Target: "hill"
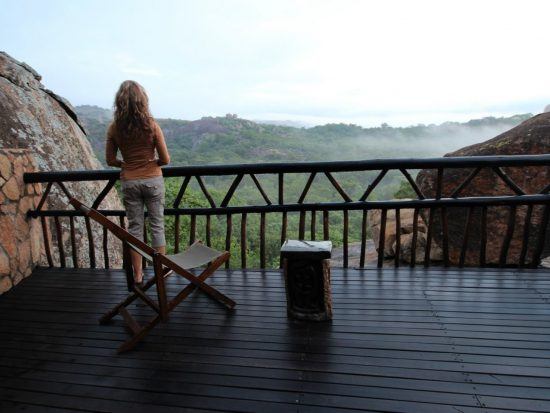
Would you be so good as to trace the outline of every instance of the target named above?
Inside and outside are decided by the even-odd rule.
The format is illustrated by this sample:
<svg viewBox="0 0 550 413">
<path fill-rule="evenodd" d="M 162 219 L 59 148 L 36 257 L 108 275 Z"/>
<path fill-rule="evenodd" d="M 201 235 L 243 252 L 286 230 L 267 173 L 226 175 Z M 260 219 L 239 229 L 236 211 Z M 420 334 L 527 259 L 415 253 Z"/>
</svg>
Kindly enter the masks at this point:
<svg viewBox="0 0 550 413">
<path fill-rule="evenodd" d="M 369 159 L 375 158 L 440 156 L 449 151 L 490 138 L 517 125 L 531 115 L 521 115 L 505 118 L 485 118 L 462 123 L 449 122 L 439 125 L 421 125 L 399 128 L 382 125 L 373 129 L 347 124 L 330 124 L 308 128 L 259 123 L 239 118 L 235 114 L 224 117 L 204 117 L 198 120 L 157 119 L 164 132 L 174 165 L 228 163 Z M 93 106 L 77 106 L 76 111 L 99 158 L 104 159 L 105 132 L 112 117 L 112 111 Z M 368 199 L 406 198 L 414 195 L 410 187 L 398 172 L 393 171 L 388 174 Z M 337 180 L 355 200 L 363 193 L 366 181 L 374 179 L 373 173 L 338 173 Z M 267 245 L 266 252 L 268 267 L 278 267 L 280 227 L 280 220 L 269 219 L 266 230 Z M 232 205 L 251 205 L 264 203 L 250 178 L 246 177 L 235 193 Z M 308 194 L 308 202 L 338 201 L 339 196 L 323 176 L 318 176 Z M 252 267 L 259 267 L 259 251 L 256 241 L 259 228 L 259 216 L 252 214 L 248 219 L 248 261 Z M 290 202 L 299 198 L 307 177 L 300 174 L 287 174 L 285 178 L 285 198 Z M 210 177 L 205 181 L 216 203 L 220 203 L 230 183 L 225 177 Z M 209 206 L 193 180 L 182 203 L 189 206 Z M 332 213 L 330 220 L 331 239 L 337 248 L 342 242 L 342 216 Z M 361 214 L 355 211 L 349 214 L 349 242 L 360 240 Z M 181 184 L 181 178 L 170 178 L 165 181 L 167 205 L 172 204 Z M 216 248 L 225 249 L 224 223 L 213 225 L 212 242 Z M 277 177 L 268 175 L 260 178 L 267 193 L 274 200 L 277 196 Z M 289 234 L 298 228 L 298 215 L 290 214 L 288 218 Z M 187 234 L 190 227 L 189 217 L 184 216 L 180 223 L 182 234 Z M 174 234 L 174 220 L 170 217 L 166 218 L 167 234 Z M 173 250 L 173 240 L 168 236 L 168 249 Z M 204 239 L 204 235 L 199 228 L 198 237 Z M 232 251 L 240 251 L 237 244 Z"/>
<path fill-rule="evenodd" d="M 336 160 L 350 160 L 376 158 L 441 156 L 445 153 L 495 136 L 517 125 L 532 115 L 526 114 L 503 118 L 488 117 L 463 123 L 447 122 L 440 125 L 420 125 L 405 127 L 392 127 L 384 124 L 379 127 L 367 128 L 351 124 L 330 124 L 307 128 L 254 122 L 229 114 L 224 117 L 204 117 L 198 120 L 157 119 L 164 132 L 174 165 L 217 163 L 246 163 L 252 160 L 256 162 Z M 113 113 L 107 109 L 86 105 L 75 107 L 78 116 L 88 132 L 88 137 L 99 158 L 103 161 L 105 133 Z"/>
</svg>

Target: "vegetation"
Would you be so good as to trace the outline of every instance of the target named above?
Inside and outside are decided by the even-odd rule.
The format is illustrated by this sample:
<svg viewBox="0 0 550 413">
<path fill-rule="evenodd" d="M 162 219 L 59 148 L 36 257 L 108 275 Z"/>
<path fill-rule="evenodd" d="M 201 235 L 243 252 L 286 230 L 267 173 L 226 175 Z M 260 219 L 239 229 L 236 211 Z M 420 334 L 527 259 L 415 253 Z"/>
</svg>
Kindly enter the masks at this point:
<svg viewBox="0 0 550 413">
<path fill-rule="evenodd" d="M 420 125 L 405 127 L 393 127 L 383 124 L 379 127 L 365 128 L 351 124 L 330 124 L 308 128 L 258 123 L 229 114 L 224 117 L 206 117 L 193 121 L 170 119 L 157 119 L 164 133 L 172 158 L 172 165 L 220 164 L 262 162 L 348 160 L 406 157 L 428 157 L 439 156 L 467 145 L 490 138 L 517 125 L 532 115 L 528 114 L 502 118 L 489 117 L 464 123 L 448 122 L 438 125 Z M 94 106 L 77 106 L 76 111 L 87 131 L 89 139 L 100 160 L 104 159 L 105 132 L 112 117 L 112 111 Z"/>
<path fill-rule="evenodd" d="M 391 127 L 385 124 L 374 128 L 366 128 L 349 124 L 330 124 L 308 128 L 254 122 L 229 115 L 222 117 L 207 117 L 194 121 L 170 119 L 158 119 L 171 154 L 173 165 L 222 164 L 239 164 L 255 162 L 287 162 L 442 156 L 446 152 L 493 137 L 531 117 L 527 114 L 504 118 L 485 118 L 462 123 L 449 122 L 439 125 L 419 125 L 407 127 Z M 111 111 L 93 106 L 78 106 L 76 110 L 88 133 L 88 137 L 99 159 L 104 163 L 104 147 L 105 133 L 112 116 Z M 387 174 L 369 199 L 412 198 L 417 196 L 399 171 Z M 280 214 L 267 214 L 266 237 L 266 260 L 269 267 L 277 267 L 280 242 L 281 220 Z M 335 173 L 336 178 L 352 199 L 358 199 L 375 176 L 377 172 Z M 247 262 L 249 267 L 259 267 L 259 216 L 254 214 L 247 217 Z M 308 202 L 327 202 L 342 199 L 324 176 L 317 176 L 306 198 Z M 251 179 L 245 176 L 230 205 L 256 205 L 265 203 Z M 285 175 L 285 201 L 297 202 L 308 177 L 303 175 Z M 204 181 L 218 206 L 231 183 L 232 177 L 206 177 Z M 209 205 L 196 182 L 192 180 L 181 205 L 193 207 L 205 207 Z M 212 217 L 212 245 L 220 250 L 225 248 L 226 217 Z M 330 238 L 337 247 L 342 241 L 342 214 L 332 213 L 330 217 Z M 240 248 L 237 235 L 240 235 L 240 216 L 233 217 L 232 266 L 240 266 Z M 361 212 L 350 212 L 349 239 L 352 243 L 360 239 Z M 270 199 L 276 200 L 278 188 L 275 176 L 258 176 Z M 181 178 L 166 179 L 167 206 L 172 204 L 182 182 Z M 299 214 L 289 214 L 288 238 L 297 237 Z M 189 236 L 190 218 L 182 215 L 180 222 L 182 246 Z M 168 249 L 173 250 L 174 218 L 166 218 Z M 205 240 L 205 216 L 197 220 L 197 238 Z M 318 224 L 316 238 L 322 238 L 322 225 Z M 316 217 L 317 224 L 323 221 L 319 212 Z M 312 219 L 308 213 L 307 224 Z"/>
</svg>

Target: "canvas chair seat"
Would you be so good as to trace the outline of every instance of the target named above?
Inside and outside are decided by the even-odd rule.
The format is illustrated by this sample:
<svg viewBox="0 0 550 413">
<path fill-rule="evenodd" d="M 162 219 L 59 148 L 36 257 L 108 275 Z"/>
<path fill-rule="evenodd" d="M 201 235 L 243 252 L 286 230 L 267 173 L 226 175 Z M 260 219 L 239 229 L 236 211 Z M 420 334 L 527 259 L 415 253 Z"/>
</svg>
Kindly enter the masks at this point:
<svg viewBox="0 0 550 413">
<path fill-rule="evenodd" d="M 132 333 L 132 337 L 121 345 L 117 351 L 123 352 L 131 349 L 148 334 L 150 330 L 160 322 L 166 322 L 171 311 L 194 291 L 198 289 L 205 293 L 211 298 L 230 309 L 234 307 L 236 303 L 216 289 L 205 282 L 219 267 L 229 259 L 230 254 L 226 251 L 218 251 L 204 245 L 199 241 L 191 245 L 187 250 L 180 253 L 169 255 L 162 254 L 135 237 L 125 230 L 94 209 L 86 206 L 70 195 L 66 188 L 62 186 L 63 191 L 69 198 L 69 203 L 75 208 L 104 227 L 123 242 L 123 247 L 127 284 L 130 294 L 100 319 L 101 324 L 109 323 L 116 315 L 121 315 Z M 134 286 L 133 272 L 130 262 L 130 249 L 135 251 L 148 261 L 153 264 L 154 276 L 141 287 Z M 140 299 L 157 313 L 150 321 L 143 325 L 139 324 L 126 308 L 136 299 Z M 173 274 L 177 274 L 191 282 L 174 297 L 168 300 L 165 286 L 166 278 Z M 147 295 L 146 291 L 154 286 L 156 287 L 157 297 L 156 301 Z M 205 266 L 204 270 L 198 275 L 191 273 L 189 269 L 195 268 Z"/>
<path fill-rule="evenodd" d="M 225 253 L 206 246 L 201 243 L 195 243 L 186 250 L 180 253 L 171 255 L 166 255 L 167 258 L 185 269 L 191 269 L 203 266 L 213 261 Z"/>
<path fill-rule="evenodd" d="M 166 258 L 170 260 L 185 269 L 192 269 L 200 267 L 209 263 L 225 253 L 206 246 L 200 242 L 197 242 L 193 244 L 185 251 L 175 254 L 166 255 Z M 153 261 L 153 257 L 132 244 L 131 248 L 137 252 L 151 264 Z"/>
</svg>

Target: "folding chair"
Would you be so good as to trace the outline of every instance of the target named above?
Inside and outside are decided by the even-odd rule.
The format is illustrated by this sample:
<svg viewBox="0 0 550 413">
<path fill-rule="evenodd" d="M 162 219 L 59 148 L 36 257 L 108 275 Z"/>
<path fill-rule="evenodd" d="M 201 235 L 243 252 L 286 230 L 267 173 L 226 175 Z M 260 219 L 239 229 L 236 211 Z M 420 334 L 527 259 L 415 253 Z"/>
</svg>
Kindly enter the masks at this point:
<svg viewBox="0 0 550 413">
<path fill-rule="evenodd" d="M 86 206 L 71 196 L 69 202 L 72 206 L 107 229 L 123 242 L 123 250 L 128 290 L 130 294 L 112 309 L 100 318 L 100 324 L 105 324 L 111 321 L 117 314 L 121 314 L 133 336 L 118 348 L 118 354 L 130 350 L 140 341 L 160 322 L 166 322 L 171 311 L 197 288 L 229 309 L 233 309 L 236 303 L 213 287 L 204 282 L 213 272 L 228 260 L 230 255 L 227 251 L 221 252 L 203 245 L 200 241 L 193 244 L 184 252 L 173 255 L 165 255 L 160 253 L 122 228 L 94 209 Z M 148 261 L 153 264 L 154 276 L 141 287 L 134 285 L 133 271 L 131 267 L 130 249 L 135 251 Z M 140 299 L 155 311 L 156 315 L 144 325 L 140 325 L 128 311 L 127 307 L 136 299 Z M 168 301 L 165 284 L 166 278 L 173 273 L 177 274 L 191 282 L 174 297 Z M 150 297 L 145 292 L 156 284 L 157 296 L 157 302 Z M 205 265 L 207 266 L 198 277 L 187 270 Z"/>
</svg>

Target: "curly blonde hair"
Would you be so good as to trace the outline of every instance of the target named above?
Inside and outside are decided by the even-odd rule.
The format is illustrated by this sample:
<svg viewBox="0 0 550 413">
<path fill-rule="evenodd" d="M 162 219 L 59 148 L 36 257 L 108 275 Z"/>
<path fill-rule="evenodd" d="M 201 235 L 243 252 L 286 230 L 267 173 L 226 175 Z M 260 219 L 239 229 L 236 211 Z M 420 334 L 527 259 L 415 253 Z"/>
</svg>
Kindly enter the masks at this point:
<svg viewBox="0 0 550 413">
<path fill-rule="evenodd" d="M 148 97 L 143 87 L 137 82 L 130 80 L 126 80 L 120 86 L 115 96 L 114 107 L 114 126 L 120 136 L 139 136 L 148 135 L 153 131 L 154 123 L 154 119 L 150 113 Z"/>
</svg>

